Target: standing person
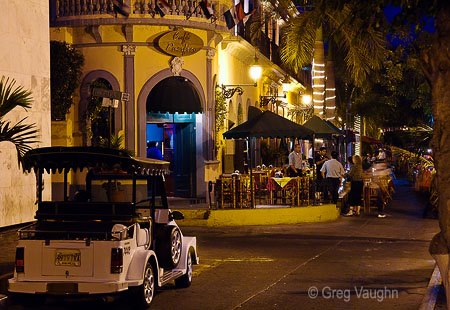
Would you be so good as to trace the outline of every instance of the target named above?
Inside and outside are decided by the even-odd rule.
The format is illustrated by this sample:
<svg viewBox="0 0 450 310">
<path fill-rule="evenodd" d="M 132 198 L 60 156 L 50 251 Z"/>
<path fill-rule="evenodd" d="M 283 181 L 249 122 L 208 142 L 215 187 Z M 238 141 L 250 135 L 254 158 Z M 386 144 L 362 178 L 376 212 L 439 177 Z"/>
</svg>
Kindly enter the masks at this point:
<svg viewBox="0 0 450 310">
<path fill-rule="evenodd" d="M 319 151 L 315 154 L 314 158 L 316 166 L 317 189 L 317 192 L 323 192 L 324 194 L 324 199 L 327 200 L 328 198 L 328 194 L 326 189 L 325 182 L 324 178 L 322 176 L 321 171 L 320 171 L 324 163 L 324 162 L 328 160 L 328 158 L 325 147 L 320 147 Z"/>
<path fill-rule="evenodd" d="M 302 162 L 301 155 L 300 150 L 301 152 L 301 148 L 300 144 L 295 144 L 293 151 L 290 153 L 288 157 L 289 161 L 289 176 L 291 177 L 302 176 Z"/>
<path fill-rule="evenodd" d="M 326 179 L 329 191 L 331 192 L 332 198 L 332 203 L 336 205 L 338 198 L 339 185 L 341 184 L 342 178 L 345 172 L 343 166 L 338 160 L 337 162 L 338 154 L 336 151 L 332 151 L 331 154 L 332 159 L 326 161 L 323 165 L 321 169 L 322 177 Z"/>
<path fill-rule="evenodd" d="M 148 150 L 147 148 L 147 158 L 149 158 L 163 160 L 163 157 L 161 152 L 157 147 L 157 143 L 153 141 L 151 141 L 147 143 Z"/>
<path fill-rule="evenodd" d="M 345 165 L 345 171 L 349 171 L 353 165 L 354 164 L 353 161 L 352 156 L 348 156 L 347 159 L 347 161 Z"/>
<path fill-rule="evenodd" d="M 323 165 L 328 159 L 328 158 L 325 147 L 320 147 L 319 152 L 318 151 L 315 155 L 315 161 L 317 174 L 317 178 L 318 180 L 322 180 L 323 179 L 320 171 Z"/>
<path fill-rule="evenodd" d="M 350 209 L 348 213 L 344 214 L 344 216 L 360 215 L 360 211 L 362 203 L 363 181 L 363 175 L 362 160 L 359 155 L 353 155 L 352 159 L 353 161 L 353 165 L 347 175 L 347 176 L 351 183 L 351 188 L 349 194 L 349 201 Z"/>
</svg>

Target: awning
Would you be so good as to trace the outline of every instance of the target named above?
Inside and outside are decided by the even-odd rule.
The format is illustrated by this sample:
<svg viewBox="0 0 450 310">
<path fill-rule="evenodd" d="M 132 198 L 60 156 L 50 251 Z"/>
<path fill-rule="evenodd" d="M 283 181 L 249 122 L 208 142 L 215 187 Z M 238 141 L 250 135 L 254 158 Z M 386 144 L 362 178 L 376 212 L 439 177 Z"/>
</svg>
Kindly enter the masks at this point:
<svg viewBox="0 0 450 310">
<path fill-rule="evenodd" d="M 383 144 L 383 141 L 367 136 L 361 136 L 361 141 L 366 143 L 373 144 Z"/>
<path fill-rule="evenodd" d="M 185 78 L 180 76 L 174 76 L 165 79 L 156 84 L 147 98 L 146 106 L 147 108 L 147 112 L 162 113 L 168 112 L 172 114 L 177 113 L 202 113 L 201 99 L 197 89 L 192 82 Z"/>
<path fill-rule="evenodd" d="M 40 170 L 54 173 L 72 169 L 74 170 L 88 168 L 103 168 L 111 170 L 116 167 L 131 174 L 137 174 L 148 175 L 168 172 L 169 162 L 154 159 L 140 158 L 132 157 L 125 152 L 120 150 L 97 147 L 46 147 L 30 150 L 24 156 L 24 161 L 23 170 L 29 172 L 33 169 L 35 171 Z"/>
</svg>

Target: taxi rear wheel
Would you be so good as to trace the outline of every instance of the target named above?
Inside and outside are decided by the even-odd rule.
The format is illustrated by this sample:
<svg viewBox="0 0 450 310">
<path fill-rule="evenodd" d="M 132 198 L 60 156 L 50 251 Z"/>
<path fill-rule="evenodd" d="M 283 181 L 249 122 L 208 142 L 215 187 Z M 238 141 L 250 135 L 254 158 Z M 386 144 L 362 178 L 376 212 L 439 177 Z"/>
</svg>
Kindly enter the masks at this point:
<svg viewBox="0 0 450 310">
<path fill-rule="evenodd" d="M 155 278 L 153 268 L 150 262 L 147 262 L 144 272 L 143 277 L 143 284 L 133 290 L 132 291 L 135 300 L 138 308 L 143 309 L 147 308 L 151 303 L 153 299 L 155 292 Z"/>
</svg>

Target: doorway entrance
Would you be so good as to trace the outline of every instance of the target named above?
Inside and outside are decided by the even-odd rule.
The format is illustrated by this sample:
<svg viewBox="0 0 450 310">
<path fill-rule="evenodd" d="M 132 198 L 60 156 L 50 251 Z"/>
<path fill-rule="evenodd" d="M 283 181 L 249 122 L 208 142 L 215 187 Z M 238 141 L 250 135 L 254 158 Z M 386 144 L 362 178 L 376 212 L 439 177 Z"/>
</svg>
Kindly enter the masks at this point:
<svg viewBox="0 0 450 310">
<path fill-rule="evenodd" d="M 195 197 L 196 189 L 196 180 L 195 143 L 195 129 L 194 122 L 183 122 L 175 123 L 147 123 L 147 142 L 156 142 L 156 146 L 161 152 L 163 156 L 163 160 L 170 162 L 169 169 L 170 173 L 166 177 L 166 189 L 169 196 L 184 197 L 188 198 Z"/>
<path fill-rule="evenodd" d="M 202 113 L 201 103 L 199 94 L 193 83 L 183 77 L 177 76 L 173 76 L 162 80 L 153 87 L 148 96 L 146 105 L 147 109 L 147 142 L 151 141 L 158 142 L 159 148 L 163 155 L 163 159 L 170 162 L 170 172 L 166 179 L 166 184 L 168 195 L 177 197 L 192 198 L 196 197 L 197 189 L 196 179 L 197 179 L 196 171 L 197 167 L 196 156 L 196 117 L 195 113 Z"/>
</svg>

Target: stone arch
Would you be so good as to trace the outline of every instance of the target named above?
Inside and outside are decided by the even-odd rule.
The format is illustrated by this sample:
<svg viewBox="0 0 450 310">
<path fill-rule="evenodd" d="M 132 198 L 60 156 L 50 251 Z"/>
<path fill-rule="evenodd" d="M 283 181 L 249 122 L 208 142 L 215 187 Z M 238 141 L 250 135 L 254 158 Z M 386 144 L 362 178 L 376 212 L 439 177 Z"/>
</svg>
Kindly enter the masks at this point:
<svg viewBox="0 0 450 310">
<path fill-rule="evenodd" d="M 171 69 L 167 68 L 157 73 L 150 78 L 143 86 L 138 96 L 137 101 L 137 129 L 138 131 L 137 140 L 138 138 L 136 150 L 138 151 L 138 156 L 145 157 L 146 151 L 146 125 L 147 119 L 146 106 L 147 98 L 154 86 L 162 80 L 169 77 L 173 76 Z M 204 90 L 200 82 L 196 76 L 189 71 L 182 69 L 180 76 L 185 78 L 192 82 L 197 89 L 199 91 L 202 109 L 204 112 L 206 109 L 206 100 Z"/>
<path fill-rule="evenodd" d="M 107 71 L 103 70 L 95 70 L 88 73 L 83 79 L 81 83 L 80 90 L 80 100 L 78 108 L 79 129 L 82 133 L 85 128 L 87 122 L 83 122 L 87 108 L 88 102 L 91 95 L 90 92 L 90 84 L 97 79 L 102 78 L 108 81 L 111 85 L 113 91 L 120 91 L 120 85 L 117 79 L 114 75 Z M 116 136 L 121 129 L 122 131 L 122 103 L 123 102 L 119 101 L 119 105 L 117 109 L 114 114 L 114 133 Z M 87 145 L 88 142 L 85 134 L 83 134 L 83 145 Z"/>
</svg>

